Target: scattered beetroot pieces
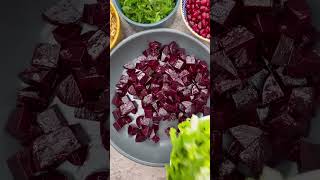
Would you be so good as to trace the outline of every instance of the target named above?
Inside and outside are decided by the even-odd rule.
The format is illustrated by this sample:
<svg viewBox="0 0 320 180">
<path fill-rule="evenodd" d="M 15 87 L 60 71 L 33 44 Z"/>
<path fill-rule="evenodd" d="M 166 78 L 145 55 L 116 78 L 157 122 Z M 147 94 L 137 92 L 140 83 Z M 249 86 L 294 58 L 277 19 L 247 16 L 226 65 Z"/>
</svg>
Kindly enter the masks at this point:
<svg viewBox="0 0 320 180">
<path fill-rule="evenodd" d="M 105 28 L 109 23 L 109 2 L 101 1 L 91 5 L 83 5 L 86 7 L 91 6 L 96 8 L 88 14 L 87 7 L 82 13 L 71 0 L 61 0 L 43 12 L 43 16 L 46 21 L 56 26 L 52 32 L 55 41 L 48 43 L 43 42 L 36 45 L 33 54 L 30 65 L 18 75 L 24 84 L 22 89 L 18 90 L 16 107 L 9 116 L 6 130 L 24 146 L 19 152 L 11 156 L 8 160 L 8 166 L 16 180 L 66 180 L 70 178 L 54 170 L 57 166 L 66 161 L 81 167 L 87 159 L 90 146 L 88 136 L 80 124 L 69 125 L 68 120 L 63 115 L 58 105 L 51 105 L 55 96 L 61 103 L 75 108 L 74 113 L 75 118 L 90 120 L 97 123 L 101 126 L 101 136 L 105 149 L 109 150 L 109 126 L 107 119 L 109 96 L 108 84 L 109 74 L 109 37 Z M 86 31 L 82 23 L 87 23 L 97 26 L 97 30 Z M 94 19 L 92 23 L 89 18 Z"/>
<path fill-rule="evenodd" d="M 300 146 L 301 139 L 309 135 L 310 121 L 313 116 L 319 94 L 319 82 L 320 54 L 318 48 L 315 44 L 318 38 L 318 32 L 312 24 L 310 10 L 305 0 L 289 0 L 285 1 L 269 0 L 216 0 L 211 3 L 211 24 L 212 28 L 211 65 L 211 104 L 215 121 L 214 129 L 231 137 L 231 142 L 225 149 L 223 153 L 213 153 L 222 164 L 220 170 L 216 168 L 218 179 L 243 179 L 243 175 L 258 177 L 264 164 L 274 167 L 283 160 L 289 160 L 297 162 L 301 172 L 308 171 L 320 167 L 316 154 L 312 155 L 318 145 L 311 145 L 305 142 Z"/>
<path fill-rule="evenodd" d="M 159 125 L 160 121 L 177 121 L 181 122 L 193 114 L 203 113 L 208 115 L 207 101 L 209 97 L 209 72 L 207 64 L 203 61 L 191 55 L 186 54 L 185 50 L 179 46 L 175 41 L 167 45 L 163 45 L 155 41 L 149 43 L 149 47 L 144 51 L 142 56 L 140 56 L 133 61 L 123 66 L 125 70 L 116 86 L 116 91 L 111 103 L 116 107 L 112 111 L 115 121 L 113 125 L 118 132 L 128 124 L 128 134 L 135 137 L 135 142 L 142 142 L 148 139 L 156 143 L 160 140 L 158 135 Z M 133 118 L 139 110 L 143 110 L 143 114 L 135 119 Z"/>
</svg>

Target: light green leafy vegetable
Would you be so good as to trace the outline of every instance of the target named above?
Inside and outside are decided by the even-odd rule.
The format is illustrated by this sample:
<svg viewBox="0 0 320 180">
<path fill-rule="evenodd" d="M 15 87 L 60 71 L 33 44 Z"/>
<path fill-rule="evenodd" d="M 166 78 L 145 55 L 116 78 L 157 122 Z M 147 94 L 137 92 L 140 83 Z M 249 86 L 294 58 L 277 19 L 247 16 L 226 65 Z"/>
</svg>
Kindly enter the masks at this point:
<svg viewBox="0 0 320 180">
<path fill-rule="evenodd" d="M 119 0 L 120 4 L 125 15 L 130 19 L 136 22 L 148 24 L 152 23 L 156 23 L 164 18 L 174 9 L 175 5 L 175 1 L 173 0 Z"/>
<path fill-rule="evenodd" d="M 170 165 L 166 165 L 167 177 L 168 180 L 210 180 L 210 117 L 208 116 L 201 118 L 201 119 L 194 115 L 193 115 L 191 119 L 188 119 L 178 125 L 180 132 L 177 136 L 177 130 L 173 128 L 170 129 L 170 135 L 172 146 L 172 150 L 171 154 Z"/>
</svg>

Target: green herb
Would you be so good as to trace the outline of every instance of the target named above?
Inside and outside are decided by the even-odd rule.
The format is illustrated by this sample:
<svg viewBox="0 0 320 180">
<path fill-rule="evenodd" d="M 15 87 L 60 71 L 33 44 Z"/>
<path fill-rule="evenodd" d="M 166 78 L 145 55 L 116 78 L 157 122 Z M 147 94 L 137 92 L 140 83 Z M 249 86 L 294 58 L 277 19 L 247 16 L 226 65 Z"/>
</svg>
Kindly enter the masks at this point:
<svg viewBox="0 0 320 180">
<path fill-rule="evenodd" d="M 210 180 L 210 117 L 208 116 L 200 119 L 196 116 L 192 116 L 192 118 L 185 121 L 179 124 L 178 127 L 180 131 L 178 135 L 176 129 L 172 128 L 170 130 L 170 136 L 172 145 L 172 149 L 170 161 L 170 165 L 166 165 L 167 177 L 168 180 Z"/>
<path fill-rule="evenodd" d="M 175 1 L 173 0 L 119 0 L 120 4 L 125 15 L 130 19 L 136 22 L 148 24 L 152 23 L 156 23 L 164 18 L 172 11 L 175 6 Z"/>
</svg>

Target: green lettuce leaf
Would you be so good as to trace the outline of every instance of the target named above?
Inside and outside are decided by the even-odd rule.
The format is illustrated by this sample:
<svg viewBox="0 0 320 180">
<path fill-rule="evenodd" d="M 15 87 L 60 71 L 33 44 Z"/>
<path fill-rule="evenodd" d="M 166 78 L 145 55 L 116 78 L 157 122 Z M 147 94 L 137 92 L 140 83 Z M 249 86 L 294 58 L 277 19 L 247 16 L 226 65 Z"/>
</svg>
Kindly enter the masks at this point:
<svg viewBox="0 0 320 180">
<path fill-rule="evenodd" d="M 175 1 L 173 0 L 119 0 L 122 10 L 127 17 L 132 20 L 136 22 L 148 24 L 153 23 L 155 23 L 166 17 L 173 10 L 175 6 Z"/>
<path fill-rule="evenodd" d="M 170 129 L 170 136 L 172 145 L 172 149 L 170 161 L 170 165 L 166 165 L 167 177 L 168 180 L 210 180 L 210 117 L 208 116 L 202 118 L 198 118 L 197 116 L 193 115 L 191 119 L 190 118 L 183 122 L 178 125 L 180 132 L 177 136 L 177 130 L 173 128 Z"/>
</svg>

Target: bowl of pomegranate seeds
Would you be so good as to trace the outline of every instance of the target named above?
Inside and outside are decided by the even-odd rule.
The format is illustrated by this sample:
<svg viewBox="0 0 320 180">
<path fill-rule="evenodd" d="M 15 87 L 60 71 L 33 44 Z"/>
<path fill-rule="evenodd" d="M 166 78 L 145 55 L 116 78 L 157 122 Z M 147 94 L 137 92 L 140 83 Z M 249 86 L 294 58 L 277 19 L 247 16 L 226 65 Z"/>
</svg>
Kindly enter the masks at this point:
<svg viewBox="0 0 320 180">
<path fill-rule="evenodd" d="M 182 0 L 181 10 L 182 18 L 184 22 L 190 31 L 198 38 L 206 42 L 210 42 L 210 0 Z"/>
<path fill-rule="evenodd" d="M 183 122 L 194 114 L 199 115 L 209 115 L 209 88 L 210 80 L 209 71 L 210 57 L 208 47 L 195 38 L 178 31 L 169 29 L 156 29 L 141 32 L 133 35 L 118 44 L 111 53 L 110 58 L 110 69 L 112 69 L 110 76 L 110 106 L 111 110 L 110 117 L 110 133 L 111 143 L 115 149 L 125 156 L 139 163 L 151 166 L 163 166 L 170 162 L 171 142 L 168 133 L 171 128 L 176 128 L 179 123 Z"/>
</svg>

